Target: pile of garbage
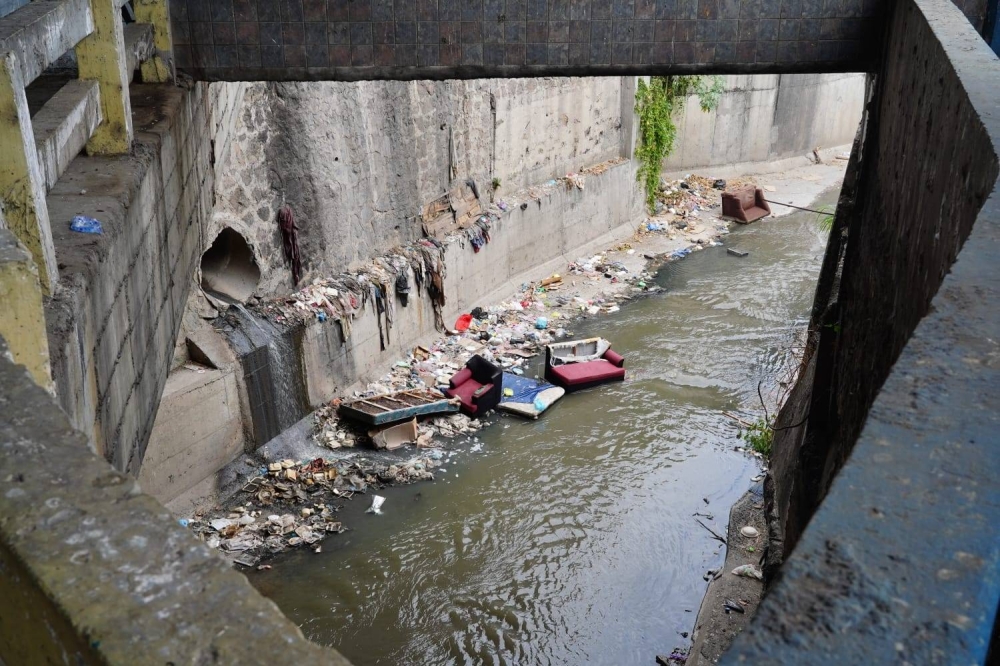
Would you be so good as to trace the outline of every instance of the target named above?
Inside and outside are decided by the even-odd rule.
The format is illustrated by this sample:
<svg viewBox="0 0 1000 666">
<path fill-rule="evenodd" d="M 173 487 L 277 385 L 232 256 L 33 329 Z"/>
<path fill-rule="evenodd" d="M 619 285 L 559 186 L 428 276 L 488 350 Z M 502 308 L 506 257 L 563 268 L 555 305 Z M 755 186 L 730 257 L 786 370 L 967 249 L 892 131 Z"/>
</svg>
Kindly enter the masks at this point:
<svg viewBox="0 0 1000 666">
<path fill-rule="evenodd" d="M 349 500 L 356 494 L 392 484 L 399 485 L 432 479 L 444 456 L 439 450 L 404 462 L 374 461 L 359 457 L 335 461 L 319 458 L 308 461 L 283 460 L 271 463 L 248 481 L 234 500 L 238 503 L 222 515 L 208 516 L 198 515 L 180 522 L 191 529 L 211 548 L 217 549 L 237 563 L 249 567 L 255 566 L 264 558 L 293 548 L 307 546 L 320 553 L 319 542 L 331 534 L 339 534 L 347 529 L 337 517 L 340 506 L 335 500 Z"/>
<path fill-rule="evenodd" d="M 539 354 L 547 344 L 570 337 L 571 333 L 566 327 L 575 317 L 618 312 L 620 303 L 628 294 L 616 298 L 597 296 L 589 298 L 559 292 L 573 286 L 567 284 L 569 277 L 599 279 L 630 284 L 634 293 L 651 290 L 651 275 L 645 272 L 631 273 L 621 262 L 609 260 L 604 254 L 571 263 L 567 277 L 553 275 L 536 282 L 525 283 L 511 300 L 486 308 L 478 307 L 458 318 L 448 335 L 429 345 L 415 347 L 408 356 L 396 362 L 387 374 L 353 394 L 352 399 L 365 398 L 412 389 L 436 389 L 442 392 L 448 388 L 450 378 L 463 368 L 473 355 L 478 355 L 515 375 L 524 375 L 528 370 L 530 360 Z M 371 440 L 372 436 L 359 426 L 343 419 L 337 413 L 341 400 L 337 399 L 315 413 L 314 440 L 322 446 L 334 449 L 348 448 Z M 482 422 L 461 414 L 439 415 L 420 422 L 417 443 L 419 447 L 435 447 L 439 437 L 449 438 L 472 433 L 482 427 Z"/>
<path fill-rule="evenodd" d="M 352 323 L 360 311 L 371 304 L 376 308 L 382 349 L 390 342 L 397 301 L 407 308 L 410 293 L 415 288 L 419 295 L 425 288 L 433 306 L 438 327 L 444 329 L 441 310 L 445 303 L 444 280 L 446 273 L 444 257 L 445 244 L 433 238 L 425 238 L 376 259 L 363 269 L 330 277 L 316 278 L 311 283 L 288 297 L 258 305 L 253 309 L 258 316 L 280 323 L 317 319 L 322 322 L 332 320 L 338 323 L 345 341 L 351 337 Z"/>
<path fill-rule="evenodd" d="M 683 179 L 673 180 L 661 179 L 656 199 L 655 212 L 657 216 L 668 213 L 680 219 L 698 218 L 700 213 L 721 207 L 721 192 L 727 189 L 739 188 L 748 185 L 756 186 L 756 182 L 750 178 L 742 178 L 729 181 L 688 174 Z"/>
</svg>

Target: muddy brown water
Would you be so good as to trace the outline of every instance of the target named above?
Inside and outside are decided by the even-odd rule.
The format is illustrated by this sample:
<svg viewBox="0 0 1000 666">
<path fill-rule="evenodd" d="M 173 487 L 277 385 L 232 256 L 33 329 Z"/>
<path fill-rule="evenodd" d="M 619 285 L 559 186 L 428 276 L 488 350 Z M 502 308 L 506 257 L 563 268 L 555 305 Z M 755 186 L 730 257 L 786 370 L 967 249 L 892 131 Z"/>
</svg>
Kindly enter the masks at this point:
<svg viewBox="0 0 1000 666">
<path fill-rule="evenodd" d="M 630 302 L 617 313 L 580 322 L 571 328 L 578 336 L 606 336 L 627 359 L 628 381 L 567 396 L 535 423 L 501 415 L 473 441 L 454 441 L 455 454 L 434 482 L 384 490 L 384 516 L 364 515 L 369 499 L 357 497 L 340 511 L 350 531 L 326 540 L 320 553 L 296 551 L 272 561 L 273 570 L 252 573 L 249 580 L 300 626 L 307 638 L 335 647 L 355 664 L 650 664 L 655 654 L 689 644 L 681 632 L 691 632 L 706 586 L 704 572 L 723 563 L 724 549 L 695 520 L 695 514 L 719 533 L 724 533 L 729 509 L 760 473 L 760 461 L 734 449 L 741 444 L 723 410 L 750 416 L 759 413 L 758 381 L 770 401 L 788 365 L 788 353 L 806 324 L 826 240 L 814 214 L 800 213 L 733 230 L 724 243 L 663 266 L 656 280 L 666 291 Z M 746 259 L 727 255 L 726 246 L 750 251 Z"/>
</svg>

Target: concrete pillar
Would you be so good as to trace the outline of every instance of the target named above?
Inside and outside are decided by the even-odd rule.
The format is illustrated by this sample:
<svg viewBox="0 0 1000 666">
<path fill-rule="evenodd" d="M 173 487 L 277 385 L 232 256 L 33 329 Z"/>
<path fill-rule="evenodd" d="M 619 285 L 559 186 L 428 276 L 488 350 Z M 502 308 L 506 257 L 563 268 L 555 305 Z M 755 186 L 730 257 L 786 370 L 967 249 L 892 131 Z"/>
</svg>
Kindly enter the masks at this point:
<svg viewBox="0 0 1000 666">
<path fill-rule="evenodd" d="M 154 56 L 141 64 L 142 81 L 146 83 L 158 82 L 160 83 L 169 82 L 174 79 L 174 70 L 172 54 L 172 39 L 168 0 L 133 0 L 133 8 L 137 22 L 153 25 L 153 36 L 155 52 Z"/>
<path fill-rule="evenodd" d="M 88 154 L 107 155 L 123 154 L 130 151 L 133 134 L 132 116 L 128 89 L 130 78 L 128 73 L 121 13 L 118 2 L 114 0 L 90 0 L 94 22 L 94 32 L 80 42 L 75 49 L 80 79 L 97 81 L 100 88 L 100 99 L 103 121 L 87 143 Z"/>
<path fill-rule="evenodd" d="M 52 390 L 47 339 L 41 289 L 35 265 L 30 254 L 10 231 L 0 228 L 0 304 L 0 337 L 5 340 L 15 363 L 25 366 L 36 383 L 50 391 Z"/>
<path fill-rule="evenodd" d="M 637 140 L 638 125 L 635 121 L 635 96 L 637 88 L 637 77 L 630 76 L 621 78 L 621 108 L 620 117 L 622 137 L 621 156 L 627 159 L 633 159 Z"/>
<path fill-rule="evenodd" d="M 7 227 L 30 252 L 38 268 L 38 276 L 43 290 L 47 295 L 58 279 L 58 273 L 47 208 L 44 177 L 39 163 L 20 66 L 14 52 L 0 56 L 0 153 L 0 200 Z"/>
</svg>

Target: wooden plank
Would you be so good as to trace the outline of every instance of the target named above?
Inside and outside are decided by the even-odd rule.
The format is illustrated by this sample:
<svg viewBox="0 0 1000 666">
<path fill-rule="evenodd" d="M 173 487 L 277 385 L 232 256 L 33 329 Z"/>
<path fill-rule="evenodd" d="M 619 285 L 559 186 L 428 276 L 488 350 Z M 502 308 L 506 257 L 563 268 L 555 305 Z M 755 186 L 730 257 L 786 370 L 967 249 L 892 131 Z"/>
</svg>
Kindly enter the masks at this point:
<svg viewBox="0 0 1000 666">
<path fill-rule="evenodd" d="M 440 197 L 426 204 L 422 212 L 422 219 L 425 224 L 436 220 L 446 213 L 450 218 L 451 208 L 451 204 L 448 192 L 447 193 Z"/>
</svg>

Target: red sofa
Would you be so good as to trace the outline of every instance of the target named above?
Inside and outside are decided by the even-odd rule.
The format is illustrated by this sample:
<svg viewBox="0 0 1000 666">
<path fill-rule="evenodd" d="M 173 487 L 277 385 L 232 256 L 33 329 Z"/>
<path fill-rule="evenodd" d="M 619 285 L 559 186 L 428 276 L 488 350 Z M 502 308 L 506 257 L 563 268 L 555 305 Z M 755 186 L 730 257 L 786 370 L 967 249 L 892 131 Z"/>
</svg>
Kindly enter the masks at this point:
<svg viewBox="0 0 1000 666">
<path fill-rule="evenodd" d="M 450 379 L 449 388 L 445 392 L 449 398 L 458 398 L 461 402 L 461 411 L 471 417 L 481 416 L 498 405 L 502 395 L 502 370 L 479 355 L 475 355 L 468 362 L 465 367 Z"/>
<path fill-rule="evenodd" d="M 546 380 L 564 388 L 567 392 L 571 392 L 614 381 L 623 381 L 625 377 L 624 358 L 609 348 L 600 359 L 591 361 L 551 365 L 551 356 L 547 351 L 546 368 Z"/>
<path fill-rule="evenodd" d="M 723 192 L 722 197 L 722 216 L 744 224 L 750 223 L 771 214 L 771 211 L 767 202 L 764 198 L 764 194 L 761 188 L 746 187 L 730 192 Z"/>
</svg>

